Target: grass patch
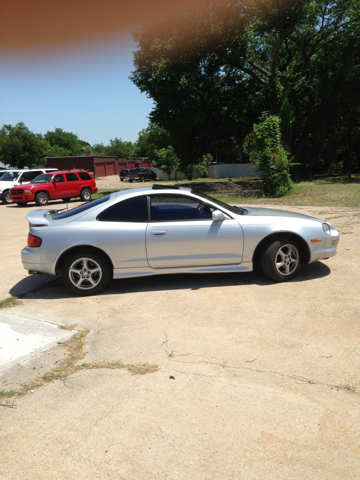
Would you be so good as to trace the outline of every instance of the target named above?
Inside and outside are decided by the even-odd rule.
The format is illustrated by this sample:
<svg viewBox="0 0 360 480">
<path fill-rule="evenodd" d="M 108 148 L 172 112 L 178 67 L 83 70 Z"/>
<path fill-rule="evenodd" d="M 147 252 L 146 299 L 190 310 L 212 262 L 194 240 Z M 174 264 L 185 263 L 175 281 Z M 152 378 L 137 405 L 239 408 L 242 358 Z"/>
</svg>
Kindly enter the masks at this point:
<svg viewBox="0 0 360 480">
<path fill-rule="evenodd" d="M 160 184 L 178 185 L 197 189 L 199 191 L 230 204 L 249 204 L 254 205 L 258 204 L 271 205 L 304 206 L 326 206 L 349 207 L 360 207 L 360 175 L 355 175 L 351 178 L 340 176 L 322 176 L 314 177 L 308 181 L 303 181 L 295 183 L 294 188 L 291 192 L 281 197 L 274 198 L 264 197 L 262 193 L 261 179 L 257 178 L 251 178 L 213 179 L 209 178 L 190 181 L 184 180 L 180 181 L 176 181 L 161 180 Z M 99 198 L 119 190 L 118 188 L 113 190 L 101 190 L 92 198 Z"/>
<path fill-rule="evenodd" d="M 86 343 L 86 338 L 90 330 L 86 329 L 78 332 L 67 341 L 63 343 L 68 352 L 68 356 L 63 360 L 53 369 L 49 372 L 40 375 L 34 379 L 24 384 L 18 390 L 4 391 L 0 391 L 0 398 L 20 397 L 25 395 L 30 392 L 43 387 L 58 380 L 62 380 L 75 373 L 82 370 L 101 369 L 101 368 L 114 369 L 124 369 L 135 375 L 142 375 L 158 371 L 158 365 L 144 364 L 124 364 L 120 361 L 110 362 L 102 362 L 104 361 L 78 364 L 84 358 L 86 354 L 83 348 Z"/>
<path fill-rule="evenodd" d="M 16 306 L 20 304 L 20 301 L 19 296 L 12 296 L 10 297 L 5 299 L 1 301 L 0 302 L 0 310 L 3 309 L 12 307 Z"/>
</svg>

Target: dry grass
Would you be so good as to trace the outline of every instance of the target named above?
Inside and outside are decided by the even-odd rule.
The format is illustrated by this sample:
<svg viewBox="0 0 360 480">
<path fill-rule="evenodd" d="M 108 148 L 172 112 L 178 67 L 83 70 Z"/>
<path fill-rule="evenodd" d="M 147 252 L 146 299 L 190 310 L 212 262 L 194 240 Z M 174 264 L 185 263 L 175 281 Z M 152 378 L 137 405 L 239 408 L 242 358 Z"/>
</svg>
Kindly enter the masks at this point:
<svg viewBox="0 0 360 480">
<path fill-rule="evenodd" d="M 0 391 L 0 398 L 20 397 L 30 392 L 43 387 L 57 380 L 61 380 L 81 370 L 102 369 L 100 368 L 113 369 L 124 369 L 128 371 L 133 375 L 142 375 L 158 371 L 158 365 L 144 364 L 134 364 L 136 365 L 124 364 L 120 361 L 110 362 L 103 362 L 105 361 L 78 364 L 86 355 L 84 348 L 89 330 L 82 330 L 75 334 L 67 341 L 62 344 L 67 348 L 68 353 L 67 357 L 63 360 L 53 369 L 49 372 L 41 375 L 23 385 L 18 390 L 4 391 Z"/>
<path fill-rule="evenodd" d="M 0 302 L 0 309 L 3 309 L 12 307 L 16 306 L 20 304 L 20 300 L 18 296 L 12 296 L 10 297 L 5 299 L 1 301 Z"/>
</svg>

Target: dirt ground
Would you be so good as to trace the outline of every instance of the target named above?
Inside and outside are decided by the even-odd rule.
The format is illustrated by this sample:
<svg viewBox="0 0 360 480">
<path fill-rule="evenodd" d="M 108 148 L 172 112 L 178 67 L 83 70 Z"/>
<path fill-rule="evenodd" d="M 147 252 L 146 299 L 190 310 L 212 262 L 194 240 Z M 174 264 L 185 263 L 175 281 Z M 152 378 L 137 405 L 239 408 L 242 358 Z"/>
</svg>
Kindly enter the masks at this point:
<svg viewBox="0 0 360 480">
<path fill-rule="evenodd" d="M 359 209 L 313 207 L 290 209 L 329 220 L 341 233 L 337 256 L 305 267 L 298 278 L 289 283 L 273 284 L 259 273 L 161 276 L 149 278 L 113 281 L 102 294 L 88 298 L 76 297 L 51 277 L 28 277 L 21 264 L 20 252 L 26 241 L 28 230 L 25 214 L 34 207 L 0 206 L 2 222 L 0 300 L 18 292 L 29 292 L 8 313 L 91 330 L 86 339 L 86 356 L 81 362 L 122 362 L 127 365 L 150 364 L 158 366 L 158 370 L 140 375 L 123 368 L 83 369 L 24 396 L 0 401 L 0 480 L 147 479 L 171 480 L 352 479 L 360 477 L 360 296 Z M 41 369 L 49 371 L 67 354 L 64 346 L 58 345 L 55 349 L 0 374 L 0 390 L 14 389 L 36 377 Z"/>
</svg>

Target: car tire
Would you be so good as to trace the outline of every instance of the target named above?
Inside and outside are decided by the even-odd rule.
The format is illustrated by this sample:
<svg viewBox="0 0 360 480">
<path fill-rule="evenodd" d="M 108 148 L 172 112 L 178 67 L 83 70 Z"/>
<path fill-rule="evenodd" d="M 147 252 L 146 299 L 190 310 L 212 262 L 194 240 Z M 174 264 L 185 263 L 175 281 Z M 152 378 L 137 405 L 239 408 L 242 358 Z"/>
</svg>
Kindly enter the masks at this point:
<svg viewBox="0 0 360 480">
<path fill-rule="evenodd" d="M 82 201 L 86 201 L 86 202 L 91 200 L 91 190 L 87 188 L 84 188 L 81 193 L 80 197 Z"/>
<path fill-rule="evenodd" d="M 49 200 L 49 196 L 48 193 L 44 192 L 38 192 L 35 197 L 35 201 L 36 205 L 41 206 L 46 206 Z"/>
<path fill-rule="evenodd" d="M 280 282 L 288 281 L 292 279 L 300 272 L 302 265 L 302 260 L 301 249 L 297 242 L 288 237 L 281 237 L 267 244 L 263 250 L 261 258 L 261 266 L 264 273 L 267 277 L 275 281 Z"/>
<path fill-rule="evenodd" d="M 124 179 L 125 178 L 120 178 L 120 181 L 123 181 Z"/>
<path fill-rule="evenodd" d="M 130 183 L 134 181 L 133 180 L 132 178 L 129 178 L 129 181 Z"/>
<path fill-rule="evenodd" d="M 87 296 L 98 293 L 106 287 L 112 277 L 112 267 L 108 259 L 100 252 L 94 251 L 90 249 L 72 252 L 65 259 L 62 270 L 62 276 L 65 286 L 78 295 Z"/>
<path fill-rule="evenodd" d="M 18 203 L 16 204 L 20 207 L 26 206 L 28 202 L 24 202 L 20 203 Z"/>
<path fill-rule="evenodd" d="M 2 197 L 2 203 L 3 203 L 7 205 L 12 204 L 13 202 L 10 197 L 10 192 L 11 191 L 7 190 L 3 192 Z"/>
</svg>

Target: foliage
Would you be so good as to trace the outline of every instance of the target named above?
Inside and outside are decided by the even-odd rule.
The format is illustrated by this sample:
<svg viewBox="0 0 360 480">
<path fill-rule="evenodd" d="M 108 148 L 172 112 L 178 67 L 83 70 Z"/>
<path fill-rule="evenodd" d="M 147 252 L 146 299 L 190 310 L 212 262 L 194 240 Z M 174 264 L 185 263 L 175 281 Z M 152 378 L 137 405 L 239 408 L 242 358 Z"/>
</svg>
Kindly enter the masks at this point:
<svg viewBox="0 0 360 480">
<path fill-rule="evenodd" d="M 250 146 L 250 158 L 259 168 L 261 173 L 264 189 L 264 194 L 274 196 L 279 195 L 283 195 L 292 189 L 292 182 L 290 176 L 290 167 L 292 164 L 289 159 L 289 155 L 281 144 L 281 132 L 280 134 L 281 118 L 274 116 L 265 116 L 260 124 L 254 124 L 253 132 L 247 137 L 246 145 Z"/>
<path fill-rule="evenodd" d="M 174 151 L 173 146 L 168 146 L 167 148 L 163 148 L 154 152 L 157 157 L 153 162 L 154 166 L 164 171 L 168 175 L 170 181 L 170 176 L 173 169 L 178 169 L 179 164 L 179 160 Z"/>
<path fill-rule="evenodd" d="M 0 159 L 3 164 L 19 168 L 28 167 L 32 167 L 32 165 L 42 165 L 46 162 L 45 157 L 48 146 L 48 144 L 42 137 L 29 131 L 29 129 L 21 122 L 14 126 L 10 125 L 4 125 L 0 130 Z"/>
<path fill-rule="evenodd" d="M 79 156 L 84 155 L 84 146 L 88 146 L 87 142 L 81 141 L 76 134 L 69 132 L 65 132 L 62 128 L 57 128 L 53 131 L 49 131 L 44 135 L 44 139 L 49 143 L 50 147 L 48 156 Z"/>
<path fill-rule="evenodd" d="M 215 0 L 211 3 L 203 2 L 198 10 L 164 20 L 161 24 L 148 22 L 134 35 L 140 46 L 134 55 L 135 70 L 132 75 L 132 81 L 155 102 L 150 118 L 170 133 L 172 144 L 183 165 L 192 165 L 201 162 L 201 157 L 208 152 L 218 159 L 239 159 L 241 144 L 262 112 L 266 111 L 281 118 L 281 132 L 285 148 L 296 161 L 302 163 L 302 174 L 309 170 L 305 166 L 310 164 L 312 172 L 341 168 L 350 174 L 360 168 L 360 0 Z"/>
<path fill-rule="evenodd" d="M 93 155 L 102 156 L 104 155 L 104 150 L 105 148 L 103 143 L 97 143 L 91 146 L 93 154 Z"/>
<path fill-rule="evenodd" d="M 110 145 L 105 147 L 103 151 L 106 156 L 114 156 L 117 158 L 130 158 L 135 156 L 135 149 L 133 143 L 129 141 L 124 141 L 120 138 L 110 139 Z"/>
<path fill-rule="evenodd" d="M 155 151 L 160 149 L 167 148 L 171 143 L 171 139 L 169 133 L 165 129 L 160 127 L 156 123 L 150 122 L 147 128 L 140 131 L 138 137 L 138 139 L 135 143 L 135 148 L 136 156 L 143 157 L 148 157 L 151 161 L 156 161 L 157 157 Z"/>
</svg>

